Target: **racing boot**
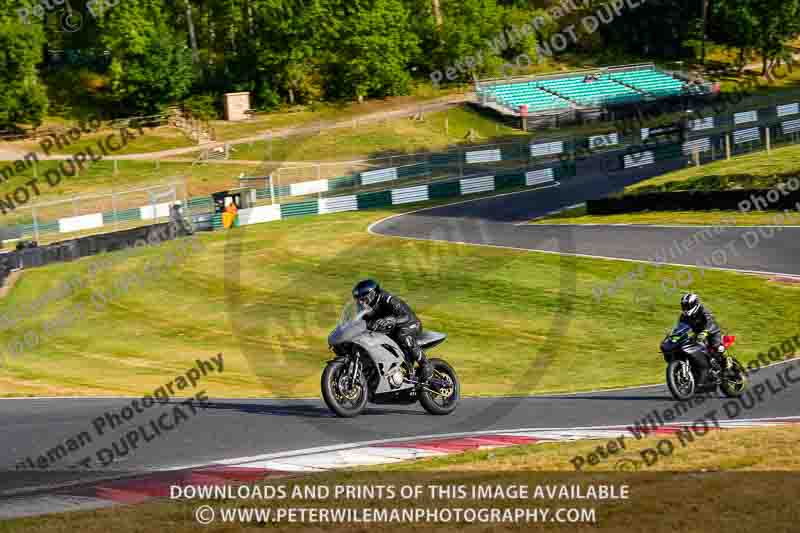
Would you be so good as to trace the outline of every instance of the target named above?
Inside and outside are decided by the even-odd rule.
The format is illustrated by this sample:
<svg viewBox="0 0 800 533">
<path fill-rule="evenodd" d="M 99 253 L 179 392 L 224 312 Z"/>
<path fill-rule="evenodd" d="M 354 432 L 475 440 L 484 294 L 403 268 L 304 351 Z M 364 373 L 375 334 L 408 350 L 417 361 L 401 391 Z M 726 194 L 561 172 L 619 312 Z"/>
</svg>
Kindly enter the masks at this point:
<svg viewBox="0 0 800 533">
<path fill-rule="evenodd" d="M 418 362 L 417 374 L 418 380 L 422 382 L 426 382 L 432 377 L 434 370 L 433 365 L 430 364 L 421 348 L 419 348 L 417 356 L 417 364 Z"/>
<path fill-rule="evenodd" d="M 428 361 L 421 347 L 417 341 L 416 332 L 413 334 L 404 335 L 400 342 L 404 352 L 411 361 L 416 361 L 418 365 L 416 373 L 417 379 L 421 382 L 426 382 L 433 374 L 433 367 Z"/>
<path fill-rule="evenodd" d="M 710 357 L 710 368 L 707 370 L 706 379 L 709 385 L 717 383 L 719 380 L 722 369 L 719 360 L 715 357 Z"/>
</svg>

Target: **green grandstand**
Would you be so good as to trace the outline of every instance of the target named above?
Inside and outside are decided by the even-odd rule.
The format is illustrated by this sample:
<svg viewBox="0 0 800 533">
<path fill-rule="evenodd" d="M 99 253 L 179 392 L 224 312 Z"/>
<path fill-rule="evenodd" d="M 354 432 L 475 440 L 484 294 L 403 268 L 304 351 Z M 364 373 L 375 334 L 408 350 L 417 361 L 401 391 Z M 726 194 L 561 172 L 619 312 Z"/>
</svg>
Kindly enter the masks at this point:
<svg viewBox="0 0 800 533">
<path fill-rule="evenodd" d="M 480 102 L 497 110 L 516 115 L 526 112 L 533 113 L 583 108 L 596 108 L 613 105 L 621 105 L 683 95 L 694 89 L 688 81 L 659 70 L 653 64 L 622 67 L 611 67 L 584 72 L 542 77 L 518 82 L 511 81 L 499 82 L 490 80 L 479 84 L 477 92 Z"/>
</svg>

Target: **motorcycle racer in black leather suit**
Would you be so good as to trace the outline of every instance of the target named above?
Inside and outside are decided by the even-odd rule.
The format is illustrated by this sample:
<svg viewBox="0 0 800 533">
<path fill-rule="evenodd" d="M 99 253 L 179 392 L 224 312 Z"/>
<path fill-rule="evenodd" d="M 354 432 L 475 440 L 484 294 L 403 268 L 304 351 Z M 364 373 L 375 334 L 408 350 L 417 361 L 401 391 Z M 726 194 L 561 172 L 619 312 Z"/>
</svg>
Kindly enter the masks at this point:
<svg viewBox="0 0 800 533">
<path fill-rule="evenodd" d="M 708 350 L 709 356 L 719 362 L 724 369 L 730 368 L 731 361 L 729 357 L 725 356 L 725 349 L 722 343 L 721 330 L 710 310 L 703 305 L 696 294 L 690 293 L 683 295 L 681 301 L 682 312 L 679 319 L 690 326 L 696 335 L 696 340 L 704 344 Z M 701 368 L 701 384 L 707 375 L 708 367 Z"/>
<path fill-rule="evenodd" d="M 403 351 L 407 359 L 412 363 L 416 361 L 419 365 L 418 376 L 421 381 L 426 381 L 433 375 L 433 370 L 417 340 L 418 335 L 422 332 L 421 322 L 408 304 L 398 297 L 382 290 L 378 283 L 372 280 L 364 280 L 355 285 L 352 291 L 353 298 L 360 305 L 367 306 L 372 309 L 365 317 L 370 330 L 383 332 L 396 341 Z"/>
</svg>

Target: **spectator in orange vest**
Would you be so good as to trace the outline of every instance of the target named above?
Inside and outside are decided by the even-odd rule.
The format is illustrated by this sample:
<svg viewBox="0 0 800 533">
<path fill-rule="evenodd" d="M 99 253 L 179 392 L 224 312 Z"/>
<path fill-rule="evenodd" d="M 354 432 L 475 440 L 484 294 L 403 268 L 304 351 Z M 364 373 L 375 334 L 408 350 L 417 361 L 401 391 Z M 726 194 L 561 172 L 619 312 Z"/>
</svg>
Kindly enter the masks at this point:
<svg viewBox="0 0 800 533">
<path fill-rule="evenodd" d="M 223 214 L 223 226 L 226 228 L 236 227 L 238 220 L 237 222 L 238 209 L 232 198 L 231 201 L 225 209 L 225 211 Z"/>
</svg>

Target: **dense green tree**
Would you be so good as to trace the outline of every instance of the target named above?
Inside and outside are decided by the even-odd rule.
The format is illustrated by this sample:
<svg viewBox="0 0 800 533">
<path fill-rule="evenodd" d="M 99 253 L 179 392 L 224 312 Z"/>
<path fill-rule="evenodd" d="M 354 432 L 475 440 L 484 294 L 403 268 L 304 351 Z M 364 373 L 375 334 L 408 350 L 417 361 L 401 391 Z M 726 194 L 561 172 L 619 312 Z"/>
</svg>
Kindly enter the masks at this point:
<svg viewBox="0 0 800 533">
<path fill-rule="evenodd" d="M 756 35 L 758 31 L 758 20 L 751 8 L 750 2 L 722 0 L 712 4 L 709 25 L 709 35 L 715 42 L 726 45 L 739 50 L 738 57 L 738 65 L 740 69 L 746 66 L 750 53 L 756 46 Z"/>
<path fill-rule="evenodd" d="M 320 52 L 323 48 L 323 28 L 330 14 L 320 0 L 256 0 L 251 3 L 251 21 L 252 35 L 246 39 L 241 59 L 244 63 L 244 69 L 255 82 L 257 94 L 268 94 L 275 91 L 291 104 L 313 100 L 319 97 L 322 90 L 322 83 L 319 77 Z"/>
<path fill-rule="evenodd" d="M 169 24 L 170 13 L 161 0 L 125 0 L 104 14 L 100 22 L 102 30 L 101 42 L 105 49 L 109 50 L 112 57 L 109 73 L 111 88 L 111 98 L 127 112 L 156 112 L 168 104 L 179 100 L 188 95 L 194 79 L 191 52 L 184 33 L 175 31 Z"/>
<path fill-rule="evenodd" d="M 602 34 L 606 42 L 629 52 L 661 59 L 675 59 L 683 57 L 685 53 L 684 44 L 693 34 L 693 23 L 701 14 L 701 3 L 696 0 L 649 0 L 645 2 L 635 2 L 635 10 L 624 6 L 619 16 L 614 13 L 609 2 L 593 2 L 593 8 L 600 23 L 598 31 Z"/>
<path fill-rule="evenodd" d="M 45 88 L 42 84 L 36 67 L 42 61 L 44 46 L 44 33 L 42 24 L 33 17 L 28 24 L 22 24 L 15 9 L 20 7 L 19 3 L 9 0 L 0 0 L 0 127 L 4 128 L 17 123 L 28 123 L 38 126 L 41 122 L 48 105 Z"/>
<path fill-rule="evenodd" d="M 773 70 L 780 60 L 791 56 L 787 48 L 787 42 L 800 34 L 800 0 L 754 0 L 754 11 L 758 25 L 754 33 L 756 40 L 756 48 L 762 57 L 762 75 L 771 78 Z"/>
<path fill-rule="evenodd" d="M 441 45 L 432 52 L 440 68 L 444 71 L 446 79 L 451 80 L 447 73 L 448 68 L 454 69 L 457 78 L 468 82 L 472 77 L 496 72 L 503 62 L 502 55 L 507 52 L 509 44 L 502 23 L 502 10 L 494 0 L 442 0 L 443 22 L 440 33 L 441 37 Z"/>
<path fill-rule="evenodd" d="M 331 97 L 355 97 L 359 99 L 366 97 L 405 94 L 409 88 L 410 77 L 408 66 L 411 60 L 418 53 L 418 40 L 410 28 L 409 15 L 401 0 L 327 0 L 328 9 L 335 15 L 326 22 L 322 30 L 324 36 L 324 51 L 321 55 L 326 78 L 326 93 Z"/>
<path fill-rule="evenodd" d="M 781 61 L 791 61 L 791 56 L 786 43 L 800 34 L 800 0 L 718 0 L 712 7 L 713 36 L 716 41 L 740 49 L 740 63 L 743 67 L 749 51 L 757 51 L 762 58 L 762 75 L 771 78 L 774 67 Z"/>
<path fill-rule="evenodd" d="M 254 108 L 269 109 L 282 103 L 303 104 L 323 99 L 379 97 L 407 93 L 412 79 L 426 80 L 438 70 L 444 82 L 515 73 L 536 60 L 541 49 L 549 54 L 552 33 L 574 31 L 577 39 L 569 38 L 569 49 L 607 63 L 617 60 L 621 52 L 658 59 L 683 59 L 688 49 L 704 42 L 705 26 L 712 41 L 739 49 L 742 64 L 753 51 L 762 56 L 765 76 L 781 61 L 787 61 L 787 43 L 800 32 L 800 0 L 712 0 L 708 24 L 701 24 L 703 3 L 696 0 L 652 0 L 622 4 L 608 0 L 545 0 L 533 7 L 529 0 L 123 0 L 107 8 L 96 21 L 83 1 L 68 9 L 84 17 L 80 29 L 64 31 L 65 5 L 48 11 L 42 21 L 27 25 L 17 23 L 18 0 L 0 0 L 0 101 L 0 122 L 39 121 L 45 111 L 48 93 L 58 109 L 74 113 L 106 107 L 106 114 L 150 112 L 201 94 L 203 103 L 220 102 L 222 92 L 252 91 Z M 547 21 L 533 32 L 531 26 L 538 15 Z M 598 24 L 588 28 L 583 21 L 588 17 Z M 47 81 L 47 94 L 39 78 Z"/>
</svg>

